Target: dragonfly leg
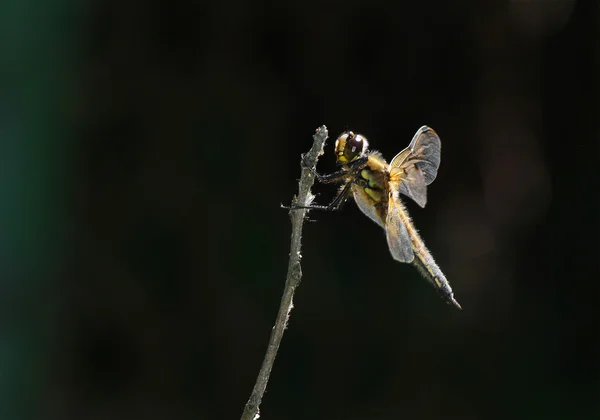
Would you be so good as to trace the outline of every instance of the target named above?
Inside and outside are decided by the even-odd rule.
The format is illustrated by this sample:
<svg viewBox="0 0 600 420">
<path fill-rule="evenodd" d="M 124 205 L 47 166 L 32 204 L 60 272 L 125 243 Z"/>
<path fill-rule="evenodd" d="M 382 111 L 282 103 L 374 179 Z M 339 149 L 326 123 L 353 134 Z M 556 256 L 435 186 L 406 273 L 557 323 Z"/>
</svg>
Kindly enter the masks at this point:
<svg viewBox="0 0 600 420">
<path fill-rule="evenodd" d="M 284 207 L 292 210 L 303 209 L 307 209 L 327 211 L 336 211 L 340 210 L 342 206 L 346 201 L 351 190 L 351 186 L 353 185 L 353 182 L 348 182 L 336 197 L 332 201 L 329 205 L 317 205 L 301 206 L 293 205 L 290 207 Z"/>
</svg>

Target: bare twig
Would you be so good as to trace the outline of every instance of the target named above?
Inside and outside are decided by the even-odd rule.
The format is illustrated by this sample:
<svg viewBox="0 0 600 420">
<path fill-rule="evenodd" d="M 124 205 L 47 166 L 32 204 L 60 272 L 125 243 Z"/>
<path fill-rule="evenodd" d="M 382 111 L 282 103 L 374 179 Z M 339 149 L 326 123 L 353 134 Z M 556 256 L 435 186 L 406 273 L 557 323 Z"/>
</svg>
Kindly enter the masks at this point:
<svg viewBox="0 0 600 420">
<path fill-rule="evenodd" d="M 295 291 L 301 280 L 302 274 L 300 259 L 302 230 L 306 209 L 297 209 L 290 212 L 292 227 L 291 242 L 287 275 L 281 303 L 275 324 L 272 331 L 266 353 L 252 393 L 244 409 L 241 420 L 252 420 L 259 418 L 259 407 L 268 382 L 269 378 L 286 325 L 290 312 L 293 307 L 293 298 Z M 299 192 L 292 202 L 292 206 L 309 206 L 314 197 L 310 191 L 314 183 L 314 176 L 309 169 L 303 166 L 301 177 L 299 183 Z M 323 154 L 323 148 L 329 132 L 325 126 L 321 126 L 316 131 L 313 137 L 313 146 L 304 158 L 305 164 L 312 168 L 315 167 L 319 156 Z"/>
</svg>

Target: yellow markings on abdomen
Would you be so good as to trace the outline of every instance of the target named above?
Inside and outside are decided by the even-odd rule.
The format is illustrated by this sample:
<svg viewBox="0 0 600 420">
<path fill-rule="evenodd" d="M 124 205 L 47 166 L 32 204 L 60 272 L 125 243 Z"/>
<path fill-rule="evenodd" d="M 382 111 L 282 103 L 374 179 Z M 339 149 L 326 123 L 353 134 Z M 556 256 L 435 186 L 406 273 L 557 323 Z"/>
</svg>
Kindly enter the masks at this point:
<svg viewBox="0 0 600 420">
<path fill-rule="evenodd" d="M 366 180 L 369 187 L 381 190 L 382 191 L 385 189 L 387 180 L 386 181 L 385 173 L 374 171 L 368 168 L 366 168 L 361 171 L 361 177 Z"/>
<path fill-rule="evenodd" d="M 376 202 L 380 202 L 382 199 L 382 192 L 379 190 L 374 189 L 370 188 L 366 187 L 368 188 L 364 188 L 364 190 L 368 196 Z"/>
<path fill-rule="evenodd" d="M 454 298 L 452 289 L 444 274 L 436 263 L 419 236 L 403 206 L 400 206 L 400 215 L 407 229 L 412 245 L 415 256 L 413 263 L 425 277 L 429 281 L 434 285 L 448 303 L 451 303 L 461 310 L 462 308 Z"/>
<path fill-rule="evenodd" d="M 443 276 L 429 252 L 425 246 L 424 243 L 417 232 L 409 216 L 402 205 L 400 216 L 406 228 L 410 238 L 415 256 L 417 258 L 421 261 L 422 266 L 426 269 L 430 276 L 438 288 L 441 288 L 443 284 L 439 276 Z"/>
<path fill-rule="evenodd" d="M 365 193 L 374 201 L 378 203 L 382 201 L 383 197 L 383 190 L 382 177 L 380 173 L 371 170 L 366 168 L 361 171 L 361 177 L 367 181 L 368 187 L 364 188 Z"/>
<path fill-rule="evenodd" d="M 369 169 L 363 169 L 361 172 L 361 177 L 366 180 L 368 181 L 368 185 L 371 187 L 381 187 L 381 186 L 378 181 L 379 181 L 379 177 Z"/>
<path fill-rule="evenodd" d="M 432 279 L 436 284 L 438 288 L 442 288 L 442 283 L 439 277 L 440 277 L 441 272 L 437 266 L 431 255 L 425 246 L 422 240 L 414 228 L 411 224 L 407 229 L 413 245 L 413 250 L 416 257 L 420 259 L 423 265 L 426 269 L 430 275 Z"/>
</svg>

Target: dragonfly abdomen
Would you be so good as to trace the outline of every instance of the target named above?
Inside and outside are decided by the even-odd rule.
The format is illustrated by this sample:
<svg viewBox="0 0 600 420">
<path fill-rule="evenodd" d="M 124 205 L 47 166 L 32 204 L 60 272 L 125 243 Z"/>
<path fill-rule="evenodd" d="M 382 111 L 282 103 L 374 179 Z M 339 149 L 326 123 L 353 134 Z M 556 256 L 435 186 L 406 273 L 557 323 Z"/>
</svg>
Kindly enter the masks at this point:
<svg viewBox="0 0 600 420">
<path fill-rule="evenodd" d="M 424 277 L 435 287 L 448 303 L 452 303 L 460 309 L 462 309 L 460 305 L 454 298 L 452 289 L 448 281 L 443 273 L 425 246 L 422 240 L 412 225 L 411 224 L 409 231 L 415 257 L 413 263 L 419 270 Z"/>
</svg>

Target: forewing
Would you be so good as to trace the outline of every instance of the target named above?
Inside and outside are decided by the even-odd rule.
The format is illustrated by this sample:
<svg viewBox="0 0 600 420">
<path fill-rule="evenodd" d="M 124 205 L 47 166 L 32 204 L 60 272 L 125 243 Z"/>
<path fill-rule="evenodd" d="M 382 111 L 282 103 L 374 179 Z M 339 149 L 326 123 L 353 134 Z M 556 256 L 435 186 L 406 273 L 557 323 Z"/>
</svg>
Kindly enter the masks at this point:
<svg viewBox="0 0 600 420">
<path fill-rule="evenodd" d="M 417 131 L 408 147 L 394 157 L 390 164 L 390 180 L 395 186 L 399 192 L 411 198 L 423 208 L 427 202 L 426 191 L 426 186 L 435 180 L 440 163 L 441 153 L 441 142 L 434 130 L 424 125 Z"/>
<path fill-rule="evenodd" d="M 377 209 L 372 200 L 365 192 L 364 189 L 354 184 L 352 188 L 354 198 L 357 205 L 361 211 L 371 219 L 383 228 L 385 228 L 385 216 Z"/>
<path fill-rule="evenodd" d="M 386 235 L 389 249 L 394 259 L 398 261 L 408 263 L 413 261 L 414 255 L 410 238 L 402 217 L 403 212 L 402 205 L 398 199 L 397 194 L 390 193 L 389 195 L 388 210 L 386 220 Z"/>
<path fill-rule="evenodd" d="M 422 171 L 424 180 L 426 185 L 430 184 L 435 180 L 440 163 L 441 157 L 441 140 L 434 130 L 427 126 L 422 126 L 415 134 L 407 149 L 410 151 L 405 158 L 396 162 L 396 158 L 403 154 L 404 151 L 399 153 L 392 161 L 391 166 L 401 165 L 404 163 L 413 163 Z"/>
</svg>

